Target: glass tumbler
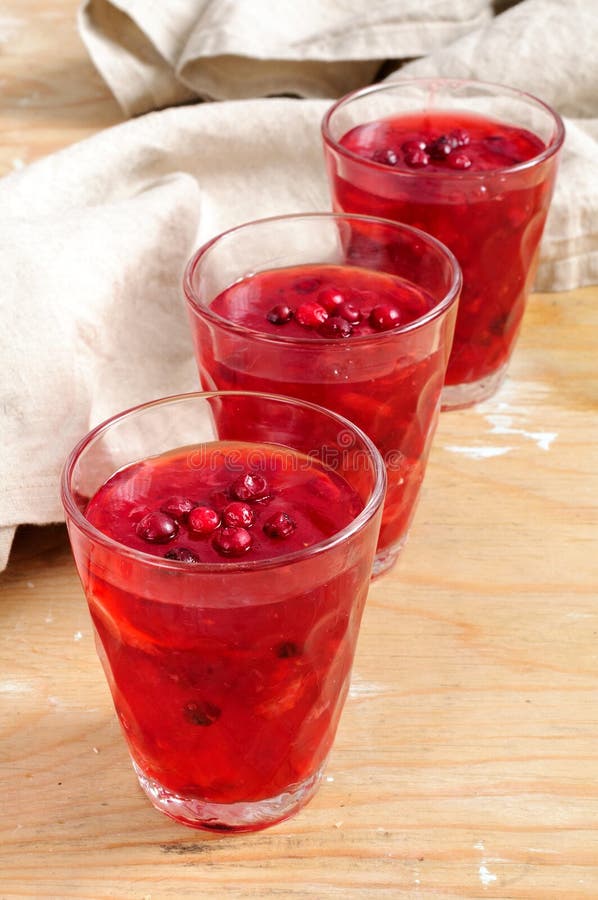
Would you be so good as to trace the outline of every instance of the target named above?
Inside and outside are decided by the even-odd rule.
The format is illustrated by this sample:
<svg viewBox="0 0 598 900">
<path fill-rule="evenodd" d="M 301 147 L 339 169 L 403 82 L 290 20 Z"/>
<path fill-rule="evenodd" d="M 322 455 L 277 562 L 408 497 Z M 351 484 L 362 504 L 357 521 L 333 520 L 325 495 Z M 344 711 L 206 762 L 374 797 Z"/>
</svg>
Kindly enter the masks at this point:
<svg viewBox="0 0 598 900">
<path fill-rule="evenodd" d="M 326 163 L 334 208 L 339 211 L 380 216 L 419 227 L 451 248 L 463 271 L 463 287 L 441 405 L 446 409 L 468 406 L 492 396 L 505 376 L 537 267 L 540 242 L 551 200 L 564 133 L 563 121 L 550 107 L 530 94 L 502 85 L 455 79 L 425 78 L 382 83 L 344 96 L 327 111 L 322 127 Z"/>
<path fill-rule="evenodd" d="M 94 429 L 72 451 L 62 475 L 62 496 L 71 544 L 95 629 L 96 643 L 139 783 L 155 807 L 181 823 L 201 829 L 236 832 L 261 829 L 294 814 L 314 795 L 333 741 L 347 692 L 363 608 L 368 590 L 385 489 L 385 469 L 376 447 L 356 426 L 332 412 L 294 399 L 242 392 L 190 394 L 160 400 L 123 412 Z M 190 519 L 178 516 L 179 530 L 189 529 L 187 550 L 167 553 L 168 544 L 156 545 L 159 556 L 124 543 L 92 524 L 89 512 L 100 489 L 116 484 L 131 465 L 138 474 L 131 484 L 147 491 L 161 466 L 167 465 L 169 491 L 199 498 L 225 458 L 228 477 L 255 485 L 259 466 L 275 464 L 281 492 L 299 479 L 304 491 L 331 490 L 319 503 L 334 525 L 338 511 L 333 486 L 341 483 L 355 503 L 336 531 L 305 547 L 298 524 L 295 545 L 270 556 L 250 553 L 201 562 L 196 555 L 210 551 L 210 536 L 192 533 Z M 128 488 L 109 509 L 118 529 L 138 520 L 137 495 Z M 266 517 L 276 504 L 272 495 L 254 493 L 253 513 Z M 253 481 L 246 482 L 243 467 L 250 460 Z M 183 508 L 180 497 L 167 501 L 169 516 L 173 505 Z M 258 522 L 254 542 L 266 542 Z"/>
<path fill-rule="evenodd" d="M 280 217 L 247 223 L 216 237 L 197 251 L 187 266 L 184 283 L 202 388 L 215 390 L 241 389 L 274 392 L 317 403 L 350 419 L 372 438 L 386 463 L 388 487 L 374 569 L 376 575 L 393 565 L 406 539 L 422 483 L 435 427 L 453 332 L 461 278 L 454 255 L 434 238 L 411 227 L 368 217 L 318 213 Z M 339 296 L 353 301 L 351 315 L 362 315 L 353 305 L 361 303 L 364 316 L 388 307 L 387 298 L 406 283 L 415 297 L 421 289 L 428 300 L 405 320 L 382 330 L 351 331 L 338 315 L 331 315 L 324 328 L 297 325 L 303 310 L 318 309 L 320 300 L 335 303 Z M 270 322 L 272 306 L 295 309 L 295 323 Z M 321 286 L 331 279 L 336 287 L 336 292 Z"/>
</svg>

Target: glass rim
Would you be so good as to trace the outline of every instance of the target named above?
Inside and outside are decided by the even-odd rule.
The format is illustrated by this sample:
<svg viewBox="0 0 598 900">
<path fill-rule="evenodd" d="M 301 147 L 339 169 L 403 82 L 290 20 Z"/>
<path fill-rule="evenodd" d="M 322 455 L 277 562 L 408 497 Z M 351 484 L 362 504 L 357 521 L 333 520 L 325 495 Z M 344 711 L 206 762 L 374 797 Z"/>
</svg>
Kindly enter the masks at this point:
<svg viewBox="0 0 598 900">
<path fill-rule="evenodd" d="M 400 78 L 363 87 L 346 94 L 334 102 L 323 116 L 321 123 L 321 133 L 325 145 L 353 162 L 373 167 L 395 177 L 436 179 L 449 178 L 462 181 L 487 179 L 494 176 L 515 173 L 537 166 L 556 154 L 562 147 L 565 136 L 565 126 L 560 114 L 547 103 L 531 93 L 503 83 L 466 78 L 429 76 L 418 78 Z M 555 132 L 549 144 L 539 153 L 528 160 L 499 168 L 483 171 L 451 170 L 450 175 L 441 171 L 431 172 L 395 170 L 385 164 L 370 160 L 347 149 L 333 137 L 330 128 L 331 120 L 336 111 L 355 100 L 370 94 L 388 91 L 406 86 L 407 85 L 429 85 L 461 87 L 468 86 L 486 88 L 499 89 L 511 95 L 525 99 L 546 112 L 552 119 L 556 127 Z"/>
<path fill-rule="evenodd" d="M 167 396 L 133 406 L 102 421 L 83 436 L 68 454 L 60 475 L 60 496 L 66 515 L 89 539 L 122 556 L 160 569 L 189 574 L 257 571 L 272 568 L 277 568 L 317 556 L 340 544 L 367 525 L 384 503 L 386 488 L 386 473 L 384 461 L 375 444 L 363 430 L 342 415 L 313 403 L 282 395 L 251 391 L 214 391 L 191 392 Z M 126 545 L 104 533 L 87 519 L 75 501 L 71 485 L 74 468 L 85 450 L 121 421 L 130 417 L 140 415 L 148 409 L 195 400 L 228 397 L 256 398 L 309 409 L 336 421 L 342 428 L 351 430 L 362 442 L 372 461 L 374 482 L 370 496 L 357 516 L 343 528 L 323 540 L 304 548 L 268 559 L 254 560 L 238 559 L 220 562 L 200 562 L 191 564 L 156 556 Z"/>
<path fill-rule="evenodd" d="M 330 211 L 316 211 L 303 213 L 285 214 L 248 221 L 221 232 L 200 246 L 192 255 L 185 268 L 183 278 L 183 288 L 186 299 L 192 311 L 231 332 L 266 343 L 303 347 L 312 346 L 345 347 L 349 345 L 364 345 L 392 339 L 398 335 L 415 331 L 444 314 L 458 299 L 462 286 L 462 272 L 456 257 L 448 247 L 432 235 L 408 224 L 380 217 Z M 321 336 L 307 337 L 274 334 L 230 321 L 212 310 L 210 306 L 201 302 L 193 286 L 193 276 L 202 259 L 216 243 L 252 227 L 304 219 L 354 221 L 391 227 L 394 231 L 407 232 L 426 243 L 445 256 L 452 269 L 451 283 L 442 299 L 423 315 L 403 325 L 398 325 L 391 329 L 372 334 L 351 336 L 350 340 L 340 342 L 338 338 Z"/>
</svg>

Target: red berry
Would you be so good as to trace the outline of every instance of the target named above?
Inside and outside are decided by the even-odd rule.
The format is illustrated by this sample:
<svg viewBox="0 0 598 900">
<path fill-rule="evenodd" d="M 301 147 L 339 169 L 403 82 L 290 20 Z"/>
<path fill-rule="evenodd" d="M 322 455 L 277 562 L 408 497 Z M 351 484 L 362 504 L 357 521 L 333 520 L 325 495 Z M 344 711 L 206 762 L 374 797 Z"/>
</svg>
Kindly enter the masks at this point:
<svg viewBox="0 0 598 900">
<path fill-rule="evenodd" d="M 224 524 L 228 526 L 238 526 L 249 527 L 255 522 L 255 515 L 253 509 L 247 503 L 240 501 L 234 501 L 225 506 L 222 515 Z"/>
<path fill-rule="evenodd" d="M 332 314 L 336 312 L 341 305 L 345 302 L 345 296 L 335 288 L 331 287 L 326 287 L 319 292 L 317 296 L 317 300 L 324 308 L 327 312 Z"/>
<path fill-rule="evenodd" d="M 293 311 L 287 304 L 279 304 L 271 309 L 266 315 L 267 320 L 273 324 L 280 325 L 285 324 L 291 320 L 293 316 Z"/>
<path fill-rule="evenodd" d="M 468 145 L 470 142 L 470 137 L 467 131 L 463 129 L 458 128 L 451 131 L 448 136 L 449 141 L 451 142 L 454 148 Z"/>
<path fill-rule="evenodd" d="M 285 641 L 276 647 L 276 655 L 280 658 L 292 658 L 300 655 L 300 648 L 296 643 L 289 641 Z"/>
<path fill-rule="evenodd" d="M 177 547 L 165 552 L 164 559 L 173 560 L 195 564 L 200 562 L 199 557 L 194 552 L 187 548 L 183 547 Z"/>
<path fill-rule="evenodd" d="M 448 167 L 459 170 L 467 170 L 472 164 L 470 157 L 461 151 L 457 153 L 452 153 L 447 159 Z"/>
<path fill-rule="evenodd" d="M 416 149 L 405 153 L 405 163 L 412 168 L 421 168 L 427 166 L 429 163 L 430 158 L 427 152 L 421 149 Z"/>
<path fill-rule="evenodd" d="M 416 139 L 407 141 L 402 144 L 402 151 L 406 154 L 413 153 L 422 150 L 426 150 L 426 142 L 422 139 Z"/>
<path fill-rule="evenodd" d="M 349 321 L 339 315 L 331 315 L 318 329 L 318 334 L 324 337 L 330 338 L 345 338 L 350 336 L 352 332 L 352 327 Z"/>
<path fill-rule="evenodd" d="M 390 148 L 382 149 L 375 150 L 372 157 L 373 161 L 390 166 L 394 166 L 397 164 L 398 158 L 395 152 Z"/>
<path fill-rule="evenodd" d="M 296 528 L 296 524 L 289 514 L 284 512 L 278 512 L 272 516 L 264 523 L 263 528 L 264 532 L 270 537 L 275 538 L 283 538 L 289 536 Z"/>
<path fill-rule="evenodd" d="M 264 499 L 270 494 L 270 489 L 267 480 L 260 473 L 255 473 L 247 472 L 235 480 L 231 486 L 230 491 L 231 495 L 239 500 L 255 501 Z"/>
<path fill-rule="evenodd" d="M 183 708 L 183 713 L 186 719 L 193 725 L 208 726 L 217 721 L 221 714 L 221 709 L 212 703 L 204 701 L 198 702 L 189 702 Z"/>
<path fill-rule="evenodd" d="M 441 161 L 447 158 L 454 148 L 452 143 L 447 136 L 442 135 L 430 144 L 428 148 L 429 155 L 435 160 Z"/>
<path fill-rule="evenodd" d="M 241 556 L 249 549 L 252 543 L 252 538 L 250 533 L 243 527 L 228 526 L 219 530 L 215 535 L 213 539 L 213 544 L 216 550 L 223 555 L 232 556 Z"/>
<path fill-rule="evenodd" d="M 193 509 L 196 505 L 191 499 L 178 495 L 174 495 L 166 500 L 161 507 L 161 511 L 165 513 L 172 518 L 182 522 Z"/>
<path fill-rule="evenodd" d="M 328 316 L 326 309 L 318 303 L 314 301 L 308 301 L 300 306 L 295 313 L 295 318 L 300 325 L 307 327 L 316 328 L 326 320 Z"/>
<path fill-rule="evenodd" d="M 220 517 L 217 511 L 210 507 L 204 506 L 198 506 L 188 515 L 188 525 L 190 530 L 198 534 L 205 535 L 210 534 L 216 530 L 220 523 Z"/>
<path fill-rule="evenodd" d="M 395 327 L 400 321 L 400 314 L 396 307 L 385 304 L 376 306 L 371 312 L 369 318 L 370 323 L 376 330 L 387 330 Z"/>
<path fill-rule="evenodd" d="M 349 323 L 353 324 L 357 324 L 361 321 L 362 315 L 359 309 L 351 303 L 345 303 L 338 309 L 338 314 Z"/>
<path fill-rule="evenodd" d="M 139 537 L 148 542 L 153 543 L 167 543 L 175 537 L 178 531 L 178 525 L 171 517 L 160 511 L 156 511 L 148 514 L 139 521 L 136 527 L 136 532 Z"/>
</svg>

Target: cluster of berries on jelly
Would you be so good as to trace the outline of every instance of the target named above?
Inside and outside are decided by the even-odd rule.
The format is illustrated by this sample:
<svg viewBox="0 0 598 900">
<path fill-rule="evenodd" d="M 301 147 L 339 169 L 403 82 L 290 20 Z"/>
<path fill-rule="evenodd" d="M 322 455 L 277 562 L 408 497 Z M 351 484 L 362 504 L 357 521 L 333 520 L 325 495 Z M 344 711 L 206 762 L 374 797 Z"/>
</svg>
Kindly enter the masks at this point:
<svg viewBox="0 0 598 900">
<path fill-rule="evenodd" d="M 219 492 L 218 500 L 223 501 L 213 505 L 203 505 L 183 496 L 172 496 L 158 509 L 146 513 L 136 524 L 136 533 L 139 538 L 151 544 L 167 544 L 176 538 L 183 524 L 192 537 L 204 537 L 210 539 L 215 550 L 223 556 L 242 556 L 251 548 L 253 541 L 251 529 L 258 522 L 260 507 L 273 495 L 266 479 L 260 473 L 246 472 L 233 481 L 224 492 Z M 283 511 L 278 511 L 262 521 L 262 531 L 268 538 L 283 539 L 293 533 L 297 525 L 289 514 Z M 166 559 L 190 563 L 196 563 L 200 561 L 192 549 L 178 546 L 164 553 Z"/>
<path fill-rule="evenodd" d="M 324 338 L 349 338 L 356 327 L 366 320 L 372 328 L 378 331 L 388 330 L 400 324 L 400 314 L 397 308 L 389 304 L 378 304 L 366 313 L 351 300 L 358 299 L 333 287 L 325 287 L 319 291 L 316 297 L 305 301 L 295 308 L 285 304 L 278 304 L 267 312 L 266 318 L 271 324 L 283 326 L 294 319 L 299 325 L 315 331 Z"/>
<path fill-rule="evenodd" d="M 468 170 L 472 164 L 471 157 L 463 150 L 470 142 L 470 135 L 463 129 L 455 129 L 430 141 L 419 139 L 408 140 L 402 144 L 400 150 L 404 163 L 410 168 L 418 169 L 427 167 L 431 162 L 444 164 L 450 168 L 458 170 Z M 400 160 L 399 154 L 395 149 L 377 149 L 372 156 L 373 161 L 389 166 L 396 166 Z"/>
</svg>

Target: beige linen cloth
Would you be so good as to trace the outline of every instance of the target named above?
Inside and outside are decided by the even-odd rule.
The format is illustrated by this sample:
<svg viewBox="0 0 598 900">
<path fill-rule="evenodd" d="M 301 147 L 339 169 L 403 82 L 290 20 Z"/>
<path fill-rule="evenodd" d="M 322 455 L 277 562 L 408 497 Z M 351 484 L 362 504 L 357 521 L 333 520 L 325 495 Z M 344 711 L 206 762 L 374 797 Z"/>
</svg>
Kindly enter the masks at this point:
<svg viewBox="0 0 598 900">
<path fill-rule="evenodd" d="M 151 398 L 198 388 L 180 284 L 182 269 L 193 248 L 222 229 L 260 216 L 330 208 L 318 127 L 330 97 L 371 78 L 383 59 L 420 56 L 392 75 L 436 73 L 503 81 L 539 94 L 566 116 L 567 140 L 536 287 L 555 291 L 598 281 L 598 13 L 587 0 L 525 0 L 494 18 L 484 2 L 377 2 L 363 3 L 304 0 L 296 14 L 289 3 L 122 0 L 90 0 L 81 7 L 80 28 L 96 63 L 128 112 L 187 101 L 192 97 L 239 98 L 174 107 L 149 113 L 64 150 L 0 180 L 0 362 L 0 568 L 5 566 L 16 525 L 61 520 L 58 475 L 68 451 L 89 428 L 117 411 Z M 306 99 L 264 97 L 247 100 L 247 94 L 281 92 L 310 96 Z"/>
<path fill-rule="evenodd" d="M 80 29 L 91 56 L 127 115 L 132 115 L 195 98 L 225 100 L 289 93 L 307 97 L 336 97 L 369 82 L 385 59 L 422 56 L 477 28 L 491 16 L 491 0 L 330 0 L 86 0 L 80 12 Z"/>
</svg>

